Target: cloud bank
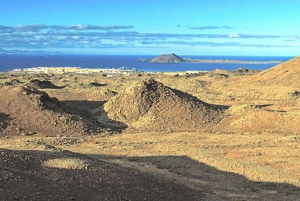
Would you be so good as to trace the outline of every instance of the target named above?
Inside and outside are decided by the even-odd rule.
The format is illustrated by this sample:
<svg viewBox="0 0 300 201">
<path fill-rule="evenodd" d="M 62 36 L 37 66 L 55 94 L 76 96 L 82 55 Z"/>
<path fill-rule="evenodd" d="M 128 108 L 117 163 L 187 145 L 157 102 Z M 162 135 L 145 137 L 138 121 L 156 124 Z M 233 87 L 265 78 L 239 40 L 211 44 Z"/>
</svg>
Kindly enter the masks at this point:
<svg viewBox="0 0 300 201">
<path fill-rule="evenodd" d="M 203 33 L 199 34 L 191 33 L 161 33 L 157 32 L 149 33 L 143 33 L 136 31 L 129 31 L 135 26 L 127 25 L 112 25 L 102 26 L 85 24 L 65 25 L 67 26 L 57 25 L 49 25 L 39 24 L 35 25 L 26 25 L 8 26 L 0 25 L 0 48 L 35 50 L 54 49 L 59 51 L 67 48 L 87 50 L 93 48 L 166 48 L 174 46 L 187 46 L 232 47 L 249 47 L 264 48 L 297 47 L 291 43 L 283 44 L 279 41 L 298 40 L 300 36 L 283 36 L 274 34 L 266 35 L 235 33 L 226 34 L 222 33 L 207 34 Z M 216 30 L 223 29 L 230 30 L 236 28 L 229 26 L 197 26 L 188 29 L 207 30 Z M 278 44 L 273 42 L 279 40 Z M 269 40 L 271 42 L 265 42 Z"/>
<path fill-rule="evenodd" d="M 3 32 L 24 32 L 28 31 L 35 32 L 33 31 L 53 30 L 57 30 L 55 31 L 62 30 L 71 30 L 78 31 L 93 30 L 112 31 L 120 29 L 129 29 L 135 27 L 133 26 L 120 26 L 114 25 L 104 26 L 100 26 L 85 24 L 80 24 L 63 26 L 59 25 L 47 25 L 40 24 L 36 25 L 24 25 L 10 26 L 6 26 L 0 25 L 0 31 Z"/>
<path fill-rule="evenodd" d="M 226 26 L 200 26 L 196 27 L 190 27 L 190 29 L 204 30 L 215 29 L 233 29 L 236 27 Z"/>
</svg>

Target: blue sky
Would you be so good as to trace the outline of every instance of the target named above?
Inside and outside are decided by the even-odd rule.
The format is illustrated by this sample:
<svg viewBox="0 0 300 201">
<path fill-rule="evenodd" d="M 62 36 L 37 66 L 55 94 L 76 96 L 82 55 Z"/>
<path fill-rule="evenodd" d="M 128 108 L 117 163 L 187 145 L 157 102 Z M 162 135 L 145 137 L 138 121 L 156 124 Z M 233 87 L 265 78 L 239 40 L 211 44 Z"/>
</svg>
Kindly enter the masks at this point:
<svg viewBox="0 0 300 201">
<path fill-rule="evenodd" d="M 172 52 L 181 55 L 223 55 L 276 56 L 298 56 L 300 51 L 300 0 L 204 0 L 108 0 L 53 0 L 49 1 L 33 0 L 0 0 L 0 48 L 2 52 L 14 50 L 27 51 L 58 51 L 64 53 L 93 54 L 113 54 L 154 55 Z"/>
</svg>

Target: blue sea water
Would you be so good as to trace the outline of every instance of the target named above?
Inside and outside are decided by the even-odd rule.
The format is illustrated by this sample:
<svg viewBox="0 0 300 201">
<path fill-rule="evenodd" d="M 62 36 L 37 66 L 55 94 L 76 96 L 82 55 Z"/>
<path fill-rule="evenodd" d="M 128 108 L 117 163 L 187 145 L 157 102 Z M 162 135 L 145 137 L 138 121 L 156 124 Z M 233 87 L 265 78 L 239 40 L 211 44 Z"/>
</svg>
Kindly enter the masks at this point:
<svg viewBox="0 0 300 201">
<path fill-rule="evenodd" d="M 0 55 L 0 71 L 4 72 L 16 69 L 21 69 L 33 67 L 70 67 L 93 68 L 119 68 L 121 67 L 134 68 L 140 71 L 151 72 L 162 72 L 175 71 L 182 72 L 191 70 L 204 71 L 209 71 L 217 69 L 230 70 L 235 70 L 238 68 L 242 68 L 264 70 L 278 64 L 259 64 L 215 63 L 153 63 L 143 62 L 139 59 L 150 59 L 156 56 L 126 55 Z M 268 61 L 275 60 L 286 61 L 294 57 L 283 57 L 275 56 L 271 57 L 243 56 L 184 56 L 179 55 L 183 58 L 200 59 L 227 59 L 234 60 L 257 61 Z"/>
</svg>

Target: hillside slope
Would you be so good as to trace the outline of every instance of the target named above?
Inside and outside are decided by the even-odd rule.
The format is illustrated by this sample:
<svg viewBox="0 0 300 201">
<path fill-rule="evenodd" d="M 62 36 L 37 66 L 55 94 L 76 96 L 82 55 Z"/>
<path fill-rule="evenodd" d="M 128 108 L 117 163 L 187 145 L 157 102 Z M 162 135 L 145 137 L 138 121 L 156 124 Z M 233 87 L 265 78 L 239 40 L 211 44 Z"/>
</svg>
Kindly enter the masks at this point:
<svg viewBox="0 0 300 201">
<path fill-rule="evenodd" d="M 300 77 L 300 56 L 280 64 L 274 67 L 261 72 L 251 76 L 248 78 L 248 82 L 254 83 L 255 82 L 261 82 L 271 84 L 293 85 L 299 81 Z"/>
</svg>

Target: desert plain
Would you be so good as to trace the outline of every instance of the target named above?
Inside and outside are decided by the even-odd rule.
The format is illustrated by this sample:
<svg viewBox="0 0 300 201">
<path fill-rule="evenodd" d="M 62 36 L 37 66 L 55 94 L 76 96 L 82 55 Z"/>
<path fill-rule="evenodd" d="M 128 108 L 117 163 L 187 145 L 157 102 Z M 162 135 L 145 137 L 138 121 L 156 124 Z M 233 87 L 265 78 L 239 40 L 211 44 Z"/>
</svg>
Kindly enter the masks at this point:
<svg viewBox="0 0 300 201">
<path fill-rule="evenodd" d="M 111 74 L 95 73 L 51 73 L 9 72 L 0 74 L 0 200 L 145 200 L 194 200 L 219 201 L 300 200 L 300 57 L 296 58 L 260 72 L 244 69 L 233 71 L 219 70 L 196 73 L 148 73 L 144 72 Z"/>
</svg>

